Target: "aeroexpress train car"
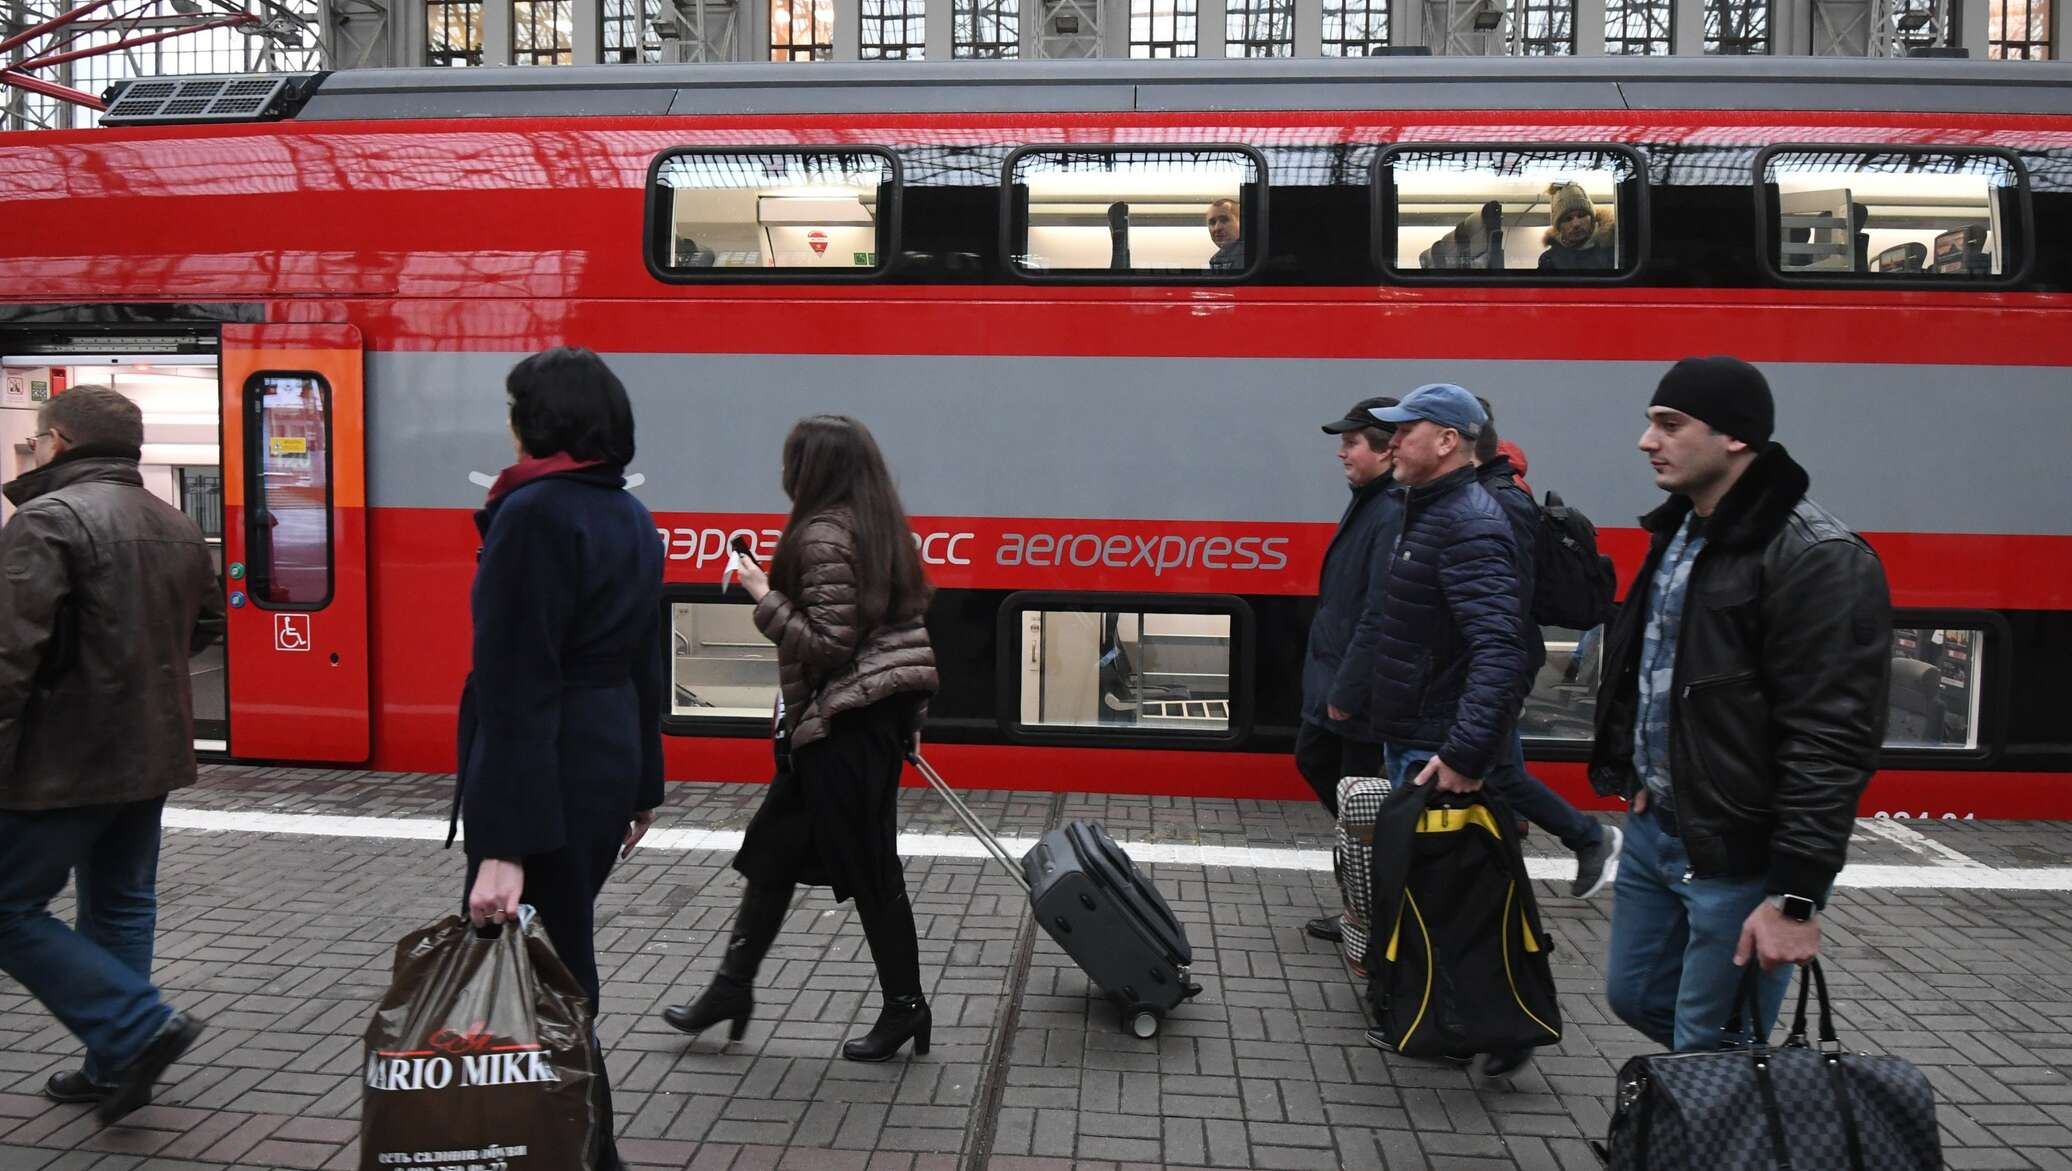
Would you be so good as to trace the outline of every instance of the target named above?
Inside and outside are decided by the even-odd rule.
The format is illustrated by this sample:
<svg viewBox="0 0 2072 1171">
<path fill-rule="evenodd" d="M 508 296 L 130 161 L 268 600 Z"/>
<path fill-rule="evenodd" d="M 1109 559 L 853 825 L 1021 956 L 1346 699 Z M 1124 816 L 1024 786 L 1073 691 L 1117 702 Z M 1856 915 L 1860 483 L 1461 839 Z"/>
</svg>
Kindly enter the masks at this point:
<svg viewBox="0 0 2072 1171">
<path fill-rule="evenodd" d="M 1306 794 L 1290 763 L 1310 594 L 1347 490 L 1321 425 L 1361 398 L 1444 378 L 1478 390 L 1529 457 L 1529 481 L 1591 514 L 1628 579 L 1645 547 L 1634 519 L 1660 499 L 1635 443 L 1655 380 L 1679 356 L 1730 351 L 1763 365 L 1779 396 L 1779 437 L 1811 471 L 1816 496 L 1868 535 L 1887 563 L 1899 614 L 1889 751 L 1863 809 L 1907 817 L 2072 817 L 2063 693 L 2072 672 L 2072 511 L 2063 473 L 2072 406 L 2072 69 L 2055 64 L 1812 60 L 1397 60 L 629 67 L 389 72 L 133 81 L 115 89 L 100 129 L 0 135 L 0 473 L 19 474 L 38 401 L 88 381 L 116 386 L 146 410 L 148 481 L 218 542 L 230 616 L 227 644 L 196 663 L 203 746 L 240 760 L 448 770 L 483 487 L 510 456 L 502 378 L 520 356 L 563 342 L 602 352 L 631 389 L 640 433 L 631 479 L 668 551 L 669 771 L 677 779 L 763 780 L 775 667 L 742 594 L 719 586 L 732 535 L 771 552 L 788 508 L 777 481 L 781 438 L 803 413 L 854 413 L 876 431 L 900 480 L 937 593 L 929 618 L 944 682 L 926 730 L 944 769 L 965 785 L 1273 798 Z M 1535 769 L 1580 801 L 1599 662 L 1587 632 L 1556 630 L 1524 719 Z M 1580 264 L 1545 264 L 1554 200 L 1592 210 L 1593 248 Z"/>
</svg>

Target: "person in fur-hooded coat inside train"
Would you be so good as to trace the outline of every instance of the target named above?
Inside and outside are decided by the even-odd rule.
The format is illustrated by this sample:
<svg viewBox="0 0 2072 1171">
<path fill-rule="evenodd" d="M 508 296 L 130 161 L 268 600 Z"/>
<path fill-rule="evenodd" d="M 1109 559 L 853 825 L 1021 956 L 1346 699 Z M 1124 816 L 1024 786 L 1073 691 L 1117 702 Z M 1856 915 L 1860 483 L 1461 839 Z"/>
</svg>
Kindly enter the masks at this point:
<svg viewBox="0 0 2072 1171">
<path fill-rule="evenodd" d="M 1544 238 L 1547 247 L 1537 263 L 1540 270 L 1610 270 L 1616 267 L 1614 214 L 1611 209 L 1595 207 L 1582 186 L 1571 182 L 1554 184 L 1549 188 L 1551 225 Z"/>
</svg>

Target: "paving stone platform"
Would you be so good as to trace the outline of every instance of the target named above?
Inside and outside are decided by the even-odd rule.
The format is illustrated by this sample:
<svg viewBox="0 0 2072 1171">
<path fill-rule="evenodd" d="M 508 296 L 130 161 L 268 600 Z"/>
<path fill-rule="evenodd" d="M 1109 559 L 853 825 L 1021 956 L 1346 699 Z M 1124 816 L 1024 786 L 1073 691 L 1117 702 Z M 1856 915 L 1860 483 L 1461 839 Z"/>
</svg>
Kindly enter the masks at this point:
<svg viewBox="0 0 2072 1171">
<path fill-rule="evenodd" d="M 929 1057 L 861 1067 L 838 1059 L 838 1044 L 875 1017 L 874 979 L 860 928 L 821 891 L 800 898 L 764 971 L 757 1019 L 741 1044 L 686 1040 L 655 1019 L 660 1007 L 693 996 L 715 970 L 741 884 L 721 852 L 642 850 L 619 868 L 600 902 L 601 1032 L 614 1081 L 621 1152 L 633 1168 L 925 1171 L 1153 1167 L 1594 1169 L 1588 1140 L 1604 1135 L 1616 1067 L 1649 1044 L 1608 1016 L 1600 993 L 1610 894 L 1580 904 L 1539 883 L 1543 914 L 1555 935 L 1565 1039 L 1517 1075 L 1492 1081 L 1371 1049 L 1358 989 L 1333 947 L 1305 937 L 1300 924 L 1336 900 L 1328 872 L 1157 864 L 1149 869 L 1191 931 L 1203 991 L 1147 1043 L 1123 1034 L 1115 1012 L 1030 920 L 1013 880 L 978 858 L 914 857 L 907 864 L 936 1029 Z M 14 984 L 0 977 L 0 1171 L 356 1167 L 360 1034 L 400 936 L 456 909 L 463 860 L 425 840 L 172 829 L 163 848 L 157 980 L 175 1002 L 210 1019 L 211 1031 L 160 1087 L 156 1102 L 112 1129 L 39 1095 L 46 1078 L 78 1062 L 77 1044 Z M 2072 907 L 2064 890 L 1840 889 L 1826 918 L 1826 954 L 1850 1046 L 1906 1056 L 1934 1082 L 1949 1167 L 2072 1169 Z M 1331 824 L 1310 804 L 982 792 L 971 803 L 1005 833 L 1028 835 L 1073 816 L 1099 819 L 1124 840 L 1328 850 Z M 392 774 L 214 767 L 172 803 L 179 809 L 411 819 L 444 818 L 450 779 Z M 1866 864 L 2064 868 L 2072 854 L 2072 823 L 1863 823 L 1852 856 Z M 661 825 L 741 829 L 761 795 L 756 786 L 673 785 Z M 955 822 L 928 793 L 902 794 L 907 833 L 956 833 Z"/>
</svg>

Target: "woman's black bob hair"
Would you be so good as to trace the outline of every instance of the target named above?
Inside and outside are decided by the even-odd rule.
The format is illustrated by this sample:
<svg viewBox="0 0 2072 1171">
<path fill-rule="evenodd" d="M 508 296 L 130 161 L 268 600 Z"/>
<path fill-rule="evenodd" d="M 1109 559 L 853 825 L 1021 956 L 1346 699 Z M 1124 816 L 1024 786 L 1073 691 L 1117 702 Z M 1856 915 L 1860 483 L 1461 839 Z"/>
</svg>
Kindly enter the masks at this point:
<svg viewBox="0 0 2072 1171">
<path fill-rule="evenodd" d="M 549 349 L 523 359 L 511 371 L 507 379 L 511 426 L 526 454 L 537 459 L 563 452 L 576 460 L 595 461 L 623 468 L 631 463 L 635 454 L 635 424 L 624 385 L 597 354 L 585 348 L 563 346 Z"/>
</svg>

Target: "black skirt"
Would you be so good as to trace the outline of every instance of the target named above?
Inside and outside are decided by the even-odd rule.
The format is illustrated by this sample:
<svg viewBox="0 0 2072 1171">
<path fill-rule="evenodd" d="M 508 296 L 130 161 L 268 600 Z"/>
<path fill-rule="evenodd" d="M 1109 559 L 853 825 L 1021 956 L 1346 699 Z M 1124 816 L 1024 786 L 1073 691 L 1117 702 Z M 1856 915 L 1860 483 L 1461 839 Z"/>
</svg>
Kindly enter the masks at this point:
<svg viewBox="0 0 2072 1171">
<path fill-rule="evenodd" d="M 904 882 L 897 850 L 897 793 L 917 697 L 901 695 L 832 718 L 826 738 L 779 754 L 779 768 L 733 862 L 733 868 L 756 884 L 795 883 L 830 887 L 837 902 L 849 899 L 858 887 Z"/>
</svg>

